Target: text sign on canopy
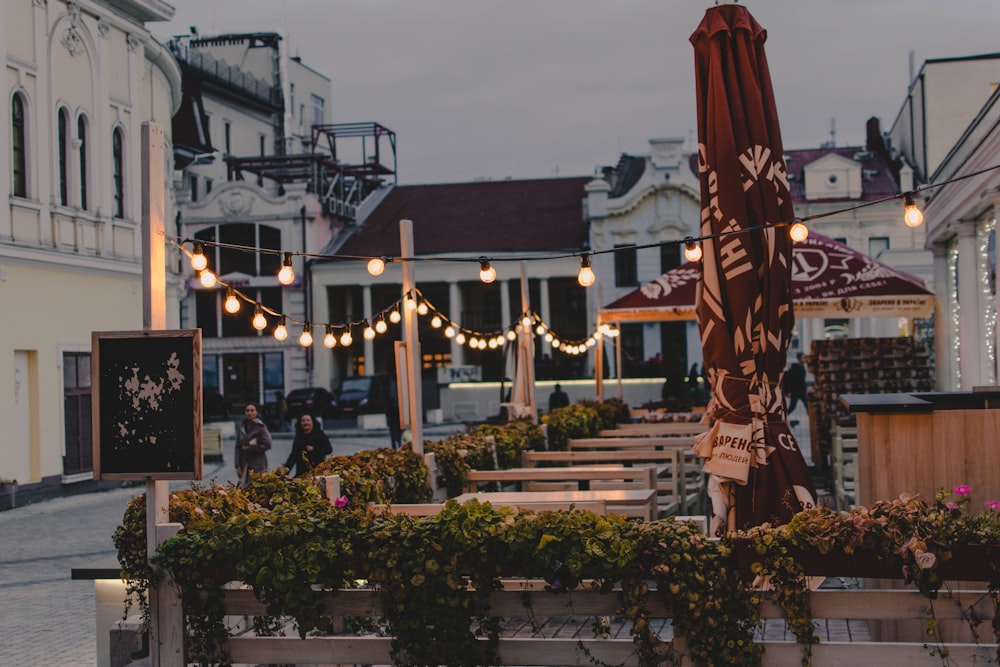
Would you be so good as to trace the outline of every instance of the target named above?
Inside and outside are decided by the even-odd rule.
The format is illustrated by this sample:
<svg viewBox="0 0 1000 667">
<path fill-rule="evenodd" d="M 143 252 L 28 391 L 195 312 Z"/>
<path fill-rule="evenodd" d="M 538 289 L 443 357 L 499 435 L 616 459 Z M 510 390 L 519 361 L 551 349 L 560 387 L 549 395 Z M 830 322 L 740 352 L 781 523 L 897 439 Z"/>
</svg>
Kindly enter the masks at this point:
<svg viewBox="0 0 1000 667">
<path fill-rule="evenodd" d="M 186 330 L 99 332 L 92 333 L 92 395 L 94 478 L 120 480 L 158 479 L 171 480 L 202 480 L 202 442 L 201 329 Z"/>
</svg>

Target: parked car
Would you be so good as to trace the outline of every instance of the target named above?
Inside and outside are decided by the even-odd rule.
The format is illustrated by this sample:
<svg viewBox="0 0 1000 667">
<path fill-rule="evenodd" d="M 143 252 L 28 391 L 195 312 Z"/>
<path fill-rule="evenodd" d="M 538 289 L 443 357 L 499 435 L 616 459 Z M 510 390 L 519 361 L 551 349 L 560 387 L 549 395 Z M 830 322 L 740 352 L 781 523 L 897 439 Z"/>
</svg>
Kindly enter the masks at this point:
<svg viewBox="0 0 1000 667">
<path fill-rule="evenodd" d="M 345 418 L 355 416 L 359 414 L 376 414 L 385 412 L 390 400 L 391 385 L 389 376 L 385 374 L 373 374 L 375 375 L 348 377 L 344 380 L 336 398 L 338 415 Z"/>
<path fill-rule="evenodd" d="M 292 423 L 301 415 L 306 412 L 322 418 L 333 417 L 337 411 L 337 402 L 330 391 L 321 387 L 311 387 L 292 390 L 285 398 L 288 408 L 286 418 Z"/>
</svg>

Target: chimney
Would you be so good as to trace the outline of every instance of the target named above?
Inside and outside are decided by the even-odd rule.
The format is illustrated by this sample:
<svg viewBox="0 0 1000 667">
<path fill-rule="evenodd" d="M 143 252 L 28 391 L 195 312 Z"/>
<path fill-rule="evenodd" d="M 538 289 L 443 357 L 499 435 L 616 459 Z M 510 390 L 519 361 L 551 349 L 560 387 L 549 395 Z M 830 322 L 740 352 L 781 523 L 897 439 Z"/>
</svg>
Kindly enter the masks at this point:
<svg viewBox="0 0 1000 667">
<path fill-rule="evenodd" d="M 885 146 L 880 127 L 880 118 L 872 116 L 866 123 L 866 150 L 870 151 L 876 154 L 882 154 L 885 150 Z"/>
</svg>

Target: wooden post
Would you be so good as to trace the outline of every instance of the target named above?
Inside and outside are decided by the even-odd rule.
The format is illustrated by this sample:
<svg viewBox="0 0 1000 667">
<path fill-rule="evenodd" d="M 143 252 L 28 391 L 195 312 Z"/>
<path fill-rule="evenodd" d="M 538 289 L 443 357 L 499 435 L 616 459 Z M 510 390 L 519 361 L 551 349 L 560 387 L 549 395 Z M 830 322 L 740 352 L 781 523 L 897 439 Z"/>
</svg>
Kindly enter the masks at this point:
<svg viewBox="0 0 1000 667">
<path fill-rule="evenodd" d="M 411 433 L 411 445 L 414 452 L 423 456 L 421 379 L 422 373 L 418 333 L 418 316 L 415 309 L 408 308 L 404 302 L 403 306 L 405 353 L 406 364 L 404 369 L 397 368 L 397 372 L 405 372 L 407 391 L 409 426 Z M 403 219 L 400 223 L 400 244 L 402 259 L 403 294 L 416 298 L 415 285 L 414 249 L 411 220 Z"/>
<path fill-rule="evenodd" d="M 141 126 L 142 158 L 141 170 L 143 265 L 143 329 L 148 330 L 162 330 L 166 328 L 165 219 L 166 215 L 165 170 L 165 140 L 163 128 L 154 123 L 143 122 Z M 182 667 L 185 663 L 183 647 L 184 625 L 183 614 L 178 589 L 168 580 L 163 580 L 156 588 L 149 591 L 150 625 L 150 654 L 153 667 Z M 169 523 L 169 488 L 167 480 L 146 479 L 146 508 L 147 554 L 151 559 L 159 544 L 177 532 L 181 526 Z"/>
</svg>

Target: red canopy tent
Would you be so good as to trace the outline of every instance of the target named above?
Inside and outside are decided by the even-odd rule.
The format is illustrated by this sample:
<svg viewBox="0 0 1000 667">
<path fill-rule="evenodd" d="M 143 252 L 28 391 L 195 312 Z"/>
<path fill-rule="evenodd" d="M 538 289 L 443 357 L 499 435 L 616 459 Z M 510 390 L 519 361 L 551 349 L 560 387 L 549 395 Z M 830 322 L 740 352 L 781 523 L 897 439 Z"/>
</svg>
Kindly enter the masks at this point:
<svg viewBox="0 0 1000 667">
<path fill-rule="evenodd" d="M 796 317 L 836 318 L 849 317 L 931 317 L 934 307 L 934 295 L 918 278 L 892 268 L 839 242 L 811 231 L 809 237 L 792 248 L 792 294 Z M 696 288 L 701 272 L 701 262 L 689 262 L 666 273 L 602 308 L 598 314 L 599 323 L 637 321 L 694 320 L 696 316 L 695 310 Z"/>
</svg>

